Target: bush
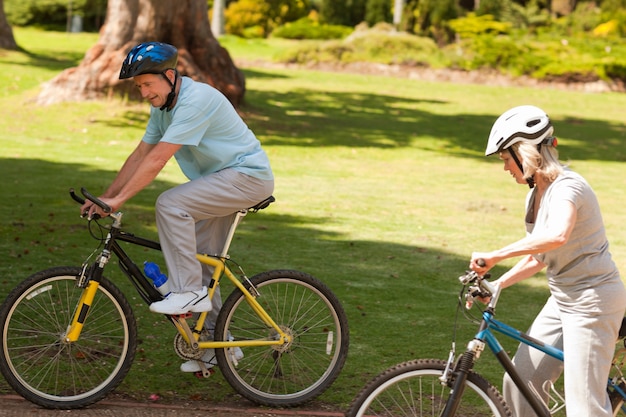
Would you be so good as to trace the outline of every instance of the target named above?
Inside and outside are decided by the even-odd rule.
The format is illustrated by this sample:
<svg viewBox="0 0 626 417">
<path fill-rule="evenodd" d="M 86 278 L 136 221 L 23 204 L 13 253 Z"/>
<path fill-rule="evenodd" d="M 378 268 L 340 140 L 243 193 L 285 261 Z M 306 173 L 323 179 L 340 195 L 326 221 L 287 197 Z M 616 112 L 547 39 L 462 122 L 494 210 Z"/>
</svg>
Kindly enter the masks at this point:
<svg viewBox="0 0 626 417">
<path fill-rule="evenodd" d="M 486 14 L 478 17 L 475 13 L 468 13 L 468 15 L 464 17 L 450 20 L 448 23 L 451 29 L 462 38 L 469 38 L 484 34 L 503 34 L 508 32 L 510 28 L 510 24 L 502 22 L 495 21 L 493 16 Z"/>
<path fill-rule="evenodd" d="M 353 48 L 353 60 L 373 61 L 388 64 L 400 64 L 423 65 L 429 66 L 434 64 L 438 61 L 437 57 L 441 55 L 438 47 L 432 38 L 415 36 L 404 32 L 381 31 L 374 29 L 374 30 L 354 32 L 351 36 L 346 39 L 346 44 Z"/>
<path fill-rule="evenodd" d="M 373 62 L 385 64 L 401 64 L 427 66 L 442 66 L 442 55 L 434 41 L 429 38 L 415 36 L 406 33 L 390 32 L 375 29 L 365 31 L 361 30 L 355 31 L 347 38 L 342 41 L 332 41 L 320 43 L 308 43 L 300 46 L 290 51 L 286 51 L 281 60 L 294 63 L 329 62 L 343 63 L 358 62 Z"/>
<path fill-rule="evenodd" d="M 299 64 L 324 63 L 332 63 L 349 62 L 353 52 L 352 48 L 339 41 L 329 41 L 322 43 L 304 43 L 293 49 L 284 51 L 279 58 L 280 61 Z"/>
<path fill-rule="evenodd" d="M 252 33 L 260 33 L 261 37 L 266 36 L 268 29 L 266 16 L 269 11 L 269 5 L 263 1 L 251 0 L 240 0 L 230 4 L 224 13 L 225 17 L 225 29 L 227 33 L 237 35 L 242 37 L 246 37 L 246 28 L 255 28 L 248 32 L 248 36 Z"/>
<path fill-rule="evenodd" d="M 608 78 L 613 79 L 619 80 L 626 83 L 626 60 L 619 62 L 615 62 L 609 63 L 604 65 L 604 69 L 605 73 Z"/>
<path fill-rule="evenodd" d="M 490 68 L 508 72 L 523 72 L 519 68 L 521 59 L 529 53 L 529 48 L 521 45 L 508 36 L 498 36 L 480 35 L 470 38 L 461 40 L 458 44 L 446 47 L 446 52 L 450 54 L 454 67 L 465 70 L 474 70 L 484 68 Z"/>
<path fill-rule="evenodd" d="M 307 3 L 302 0 L 240 0 L 230 3 L 225 12 L 225 29 L 227 33 L 245 37 L 263 37 L 267 36 L 277 27 L 291 21 L 294 21 L 306 15 L 308 11 Z"/>
<path fill-rule="evenodd" d="M 307 17 L 308 18 L 302 18 L 296 21 L 279 27 L 272 32 L 272 36 L 280 38 L 293 39 L 316 39 L 320 40 L 339 39 L 344 38 L 350 34 L 354 29 L 345 26 L 337 25 L 321 24 Z"/>
</svg>

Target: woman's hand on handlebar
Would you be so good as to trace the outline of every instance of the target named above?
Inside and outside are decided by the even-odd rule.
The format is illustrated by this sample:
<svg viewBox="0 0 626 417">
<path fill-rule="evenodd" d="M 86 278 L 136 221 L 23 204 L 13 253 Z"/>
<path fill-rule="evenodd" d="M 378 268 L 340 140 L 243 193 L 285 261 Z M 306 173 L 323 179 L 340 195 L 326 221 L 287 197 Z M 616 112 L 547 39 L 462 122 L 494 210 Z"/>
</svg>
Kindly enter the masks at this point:
<svg viewBox="0 0 626 417">
<path fill-rule="evenodd" d="M 471 270 L 481 275 L 485 274 L 497 263 L 491 254 L 492 253 L 478 252 L 474 252 L 472 255 L 469 266 Z"/>
</svg>

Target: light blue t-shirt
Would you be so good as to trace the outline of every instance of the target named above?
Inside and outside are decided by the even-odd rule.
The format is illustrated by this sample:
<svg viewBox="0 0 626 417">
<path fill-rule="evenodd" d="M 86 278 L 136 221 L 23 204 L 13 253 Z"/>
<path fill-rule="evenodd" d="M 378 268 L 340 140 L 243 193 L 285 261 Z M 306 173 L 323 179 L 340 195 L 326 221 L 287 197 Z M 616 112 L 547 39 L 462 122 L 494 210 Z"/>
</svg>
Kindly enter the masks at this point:
<svg viewBox="0 0 626 417">
<path fill-rule="evenodd" d="M 183 173 L 191 180 L 228 168 L 232 168 L 247 175 L 264 180 L 272 180 L 273 176 L 268 157 L 253 133 L 239 116 L 233 106 L 223 94 L 208 84 L 197 82 L 183 76 L 181 86 L 175 107 L 169 112 L 152 107 L 149 121 L 142 140 L 150 144 L 156 144 L 160 141 L 184 145 L 174 155 Z"/>
</svg>

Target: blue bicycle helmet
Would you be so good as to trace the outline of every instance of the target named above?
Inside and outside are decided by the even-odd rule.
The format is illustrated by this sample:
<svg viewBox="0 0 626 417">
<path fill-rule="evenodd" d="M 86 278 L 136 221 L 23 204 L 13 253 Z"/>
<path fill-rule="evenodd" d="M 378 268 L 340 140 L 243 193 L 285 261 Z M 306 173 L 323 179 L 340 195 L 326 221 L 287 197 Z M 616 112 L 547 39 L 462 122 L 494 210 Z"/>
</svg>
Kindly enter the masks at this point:
<svg viewBox="0 0 626 417">
<path fill-rule="evenodd" d="M 165 103 L 160 109 L 170 111 L 176 94 L 175 90 L 178 77 L 178 73 L 176 69 L 178 54 L 177 49 L 173 46 L 165 43 L 155 42 L 148 42 L 137 45 L 129 52 L 122 65 L 120 72 L 119 79 L 126 79 L 145 74 L 159 74 L 171 85 L 171 90 L 168 95 Z M 173 84 L 165 73 L 169 69 L 174 70 L 175 76 Z"/>
<path fill-rule="evenodd" d="M 136 46 L 129 52 L 122 65 L 119 77 L 119 79 L 126 79 L 143 74 L 161 74 L 170 69 L 176 69 L 178 54 L 177 49 L 173 46 L 168 44 L 157 42 L 142 43 Z"/>
</svg>

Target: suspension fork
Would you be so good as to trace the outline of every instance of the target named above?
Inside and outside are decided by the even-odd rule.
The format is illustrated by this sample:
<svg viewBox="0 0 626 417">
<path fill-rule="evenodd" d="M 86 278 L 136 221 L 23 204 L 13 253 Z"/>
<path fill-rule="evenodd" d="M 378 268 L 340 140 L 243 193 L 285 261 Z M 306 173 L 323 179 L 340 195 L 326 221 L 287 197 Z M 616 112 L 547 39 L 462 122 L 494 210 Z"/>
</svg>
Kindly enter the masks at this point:
<svg viewBox="0 0 626 417">
<path fill-rule="evenodd" d="M 444 410 L 440 417 L 451 417 L 456 415 L 456 412 L 462 398 L 468 376 L 474 365 L 475 360 L 484 348 L 484 342 L 475 338 L 469 344 L 467 349 L 460 358 L 453 372 L 454 380 L 450 395 L 447 400 Z"/>
<path fill-rule="evenodd" d="M 67 329 L 62 342 L 69 343 L 76 342 L 79 338 L 93 302 L 97 291 L 99 287 L 99 282 L 103 274 L 104 268 L 108 262 L 111 256 L 110 248 L 113 240 L 111 235 L 119 230 L 112 228 L 107 237 L 104 248 L 98 259 L 90 270 L 83 270 L 83 275 L 77 278 L 77 282 L 79 286 L 84 286 L 81 296 L 78 303 L 72 320 Z M 88 281 L 85 285 L 83 280 Z"/>
<path fill-rule="evenodd" d="M 72 320 L 65 334 L 64 341 L 68 343 L 76 342 L 79 338 L 90 309 L 99 286 L 98 282 L 91 279 L 82 293 Z"/>
</svg>

